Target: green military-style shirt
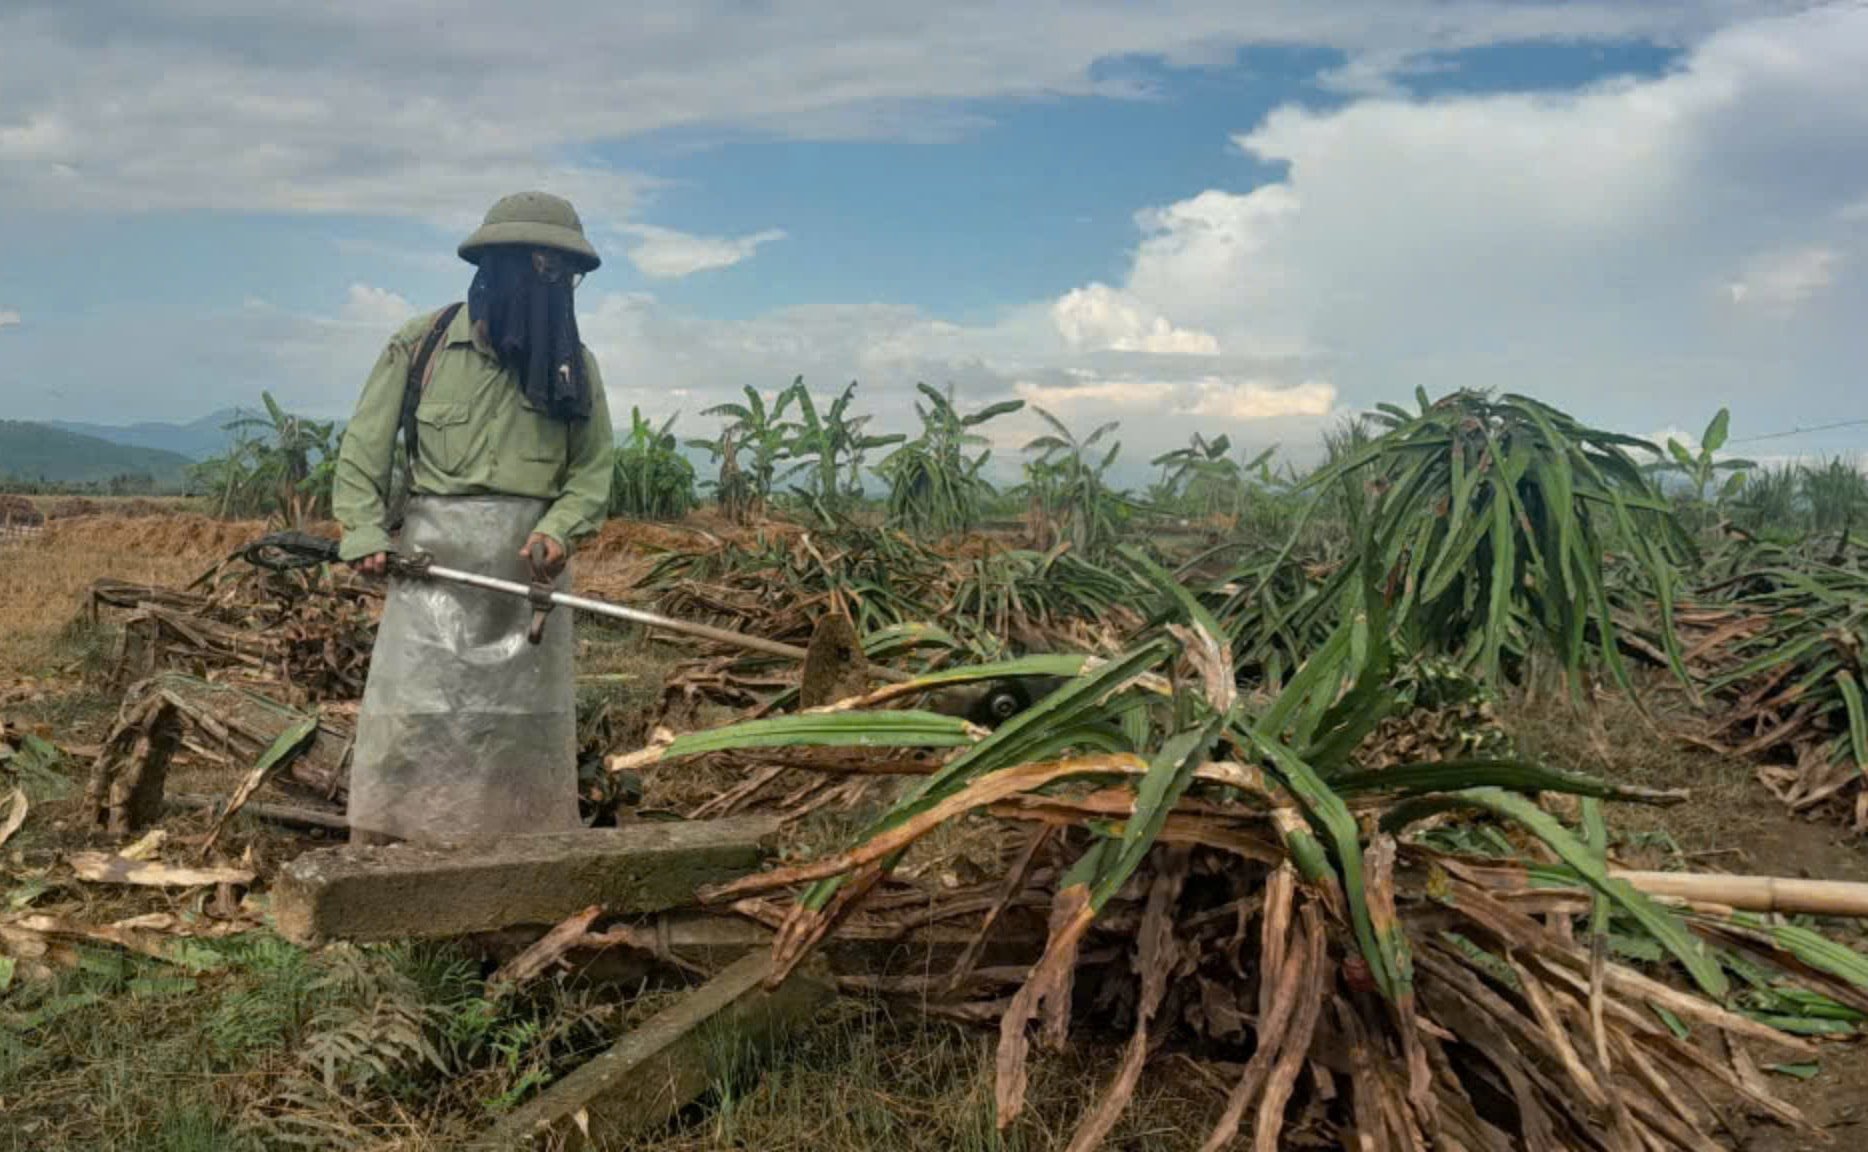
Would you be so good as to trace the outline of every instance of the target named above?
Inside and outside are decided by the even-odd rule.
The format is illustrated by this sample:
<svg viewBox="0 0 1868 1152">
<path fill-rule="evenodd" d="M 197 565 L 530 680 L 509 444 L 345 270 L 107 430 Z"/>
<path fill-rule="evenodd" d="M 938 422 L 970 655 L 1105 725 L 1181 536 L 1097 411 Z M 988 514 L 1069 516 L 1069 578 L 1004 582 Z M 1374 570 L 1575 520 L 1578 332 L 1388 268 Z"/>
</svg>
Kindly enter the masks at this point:
<svg viewBox="0 0 1868 1152">
<path fill-rule="evenodd" d="M 436 349 L 416 414 L 418 446 L 413 476 L 414 492 L 438 495 L 519 495 L 552 501 L 536 529 L 568 545 L 596 531 L 606 516 L 611 482 L 613 435 L 604 391 L 594 356 L 584 350 L 592 403 L 589 420 L 566 425 L 530 407 L 512 377 L 477 334 L 465 306 L 459 310 Z M 333 510 L 344 531 L 340 555 L 346 562 L 390 549 L 388 502 L 408 368 L 438 314 L 430 313 L 406 323 L 389 342 L 368 379 L 342 441 L 334 477 Z"/>
</svg>

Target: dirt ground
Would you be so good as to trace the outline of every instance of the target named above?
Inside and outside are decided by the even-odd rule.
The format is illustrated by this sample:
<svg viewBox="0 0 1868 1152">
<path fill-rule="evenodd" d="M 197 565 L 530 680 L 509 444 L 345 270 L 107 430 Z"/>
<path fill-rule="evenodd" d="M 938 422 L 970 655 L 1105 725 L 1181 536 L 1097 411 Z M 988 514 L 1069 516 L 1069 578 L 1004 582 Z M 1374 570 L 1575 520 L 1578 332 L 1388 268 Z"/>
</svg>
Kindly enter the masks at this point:
<svg viewBox="0 0 1868 1152">
<path fill-rule="evenodd" d="M 1841 805 L 1802 816 L 1791 813 L 1755 779 L 1753 767 L 1689 745 L 1678 737 L 1703 726 L 1703 719 L 1665 682 L 1655 677 L 1642 686 L 1655 717 L 1652 725 L 1623 697 L 1607 694 L 1597 701 L 1594 717 L 1581 717 L 1554 693 L 1513 701 L 1503 715 L 1522 751 L 1574 769 L 1633 784 L 1690 790 L 1690 800 L 1671 809 L 1616 805 L 1608 814 L 1616 852 L 1624 866 L 1659 869 L 1677 867 L 1738 873 L 1868 882 L 1868 842 L 1850 832 Z M 1868 1044 L 1845 1042 L 1824 1044 L 1819 1076 L 1805 1082 L 1776 1077 L 1772 1087 L 1833 1136 L 1835 1149 L 1868 1147 Z M 1791 1152 L 1808 1147 L 1802 1136 L 1769 1126 L 1743 1128 L 1732 1146 L 1758 1152 Z M 1858 921 L 1825 920 L 1818 923 L 1826 933 L 1859 949 L 1868 948 L 1868 933 Z"/>
<path fill-rule="evenodd" d="M 792 1059 L 754 1083 L 726 1086 L 678 1132 L 659 1135 L 643 1149 L 793 1148 L 829 1152 L 867 1148 L 1063 1148 L 1079 1109 L 1106 1075 L 1105 1054 L 1092 1047 L 1036 1065 L 1032 1100 L 1048 1102 L 1006 1142 L 990 1128 L 992 1034 L 848 1000 L 805 1037 Z M 1690 801 L 1665 810 L 1618 806 L 1609 816 L 1622 864 L 1868 881 L 1868 847 L 1850 833 L 1839 811 L 1794 817 L 1753 779 L 1751 767 L 1689 746 L 1678 738 L 1704 721 L 1658 680 L 1646 693 L 1656 718 L 1652 723 L 1625 700 L 1606 695 L 1585 715 L 1551 692 L 1508 702 L 1501 713 L 1522 751 L 1574 769 L 1630 783 L 1691 790 Z M 0 544 L 0 714 L 71 744 L 95 743 L 108 726 L 115 704 L 85 687 L 106 638 L 72 624 L 89 581 L 102 577 L 183 584 L 261 530 L 256 524 L 227 524 L 197 517 L 142 519 L 81 517 L 54 524 L 37 540 Z M 1155 1063 L 1111 1147 L 1126 1150 L 1196 1148 L 1226 1090 L 1192 1064 L 1168 1055 Z M 1868 1147 L 1868 1049 L 1858 1043 L 1825 1043 L 1818 1075 L 1807 1081 L 1772 1075 L 1773 1087 L 1828 1132 L 1836 1149 Z M 674 529 L 614 525 L 579 558 L 578 587 L 610 596 L 628 590 L 655 548 L 711 547 L 726 530 L 704 524 Z M 77 839 L 75 800 L 69 796 L 35 808 L 33 823 L 56 834 L 34 841 L 30 857 L 11 846 L 0 861 L 7 885 Z M 300 838 L 246 822 L 237 835 L 263 873 L 318 838 Z M 1732 1120 L 1729 1146 L 1760 1152 L 1788 1152 L 1808 1146 L 1801 1136 Z M 443 1132 L 412 1116 L 405 1135 L 366 1147 L 434 1148 Z M 629 665 L 629 646 L 597 642 L 583 651 L 606 672 Z M 230 779 L 185 771 L 174 784 L 181 791 L 226 791 Z M 110 1147 L 212 1148 L 218 1128 L 208 1122 L 204 1142 L 112 1143 Z M 1857 947 L 1868 946 L 1859 924 L 1829 921 L 1820 926 Z M 17 1147 L 45 1147 L 14 1131 Z M 119 1039 L 130 1044 L 135 1032 L 127 1022 Z M 598 1011 L 580 999 L 576 1012 Z"/>
</svg>

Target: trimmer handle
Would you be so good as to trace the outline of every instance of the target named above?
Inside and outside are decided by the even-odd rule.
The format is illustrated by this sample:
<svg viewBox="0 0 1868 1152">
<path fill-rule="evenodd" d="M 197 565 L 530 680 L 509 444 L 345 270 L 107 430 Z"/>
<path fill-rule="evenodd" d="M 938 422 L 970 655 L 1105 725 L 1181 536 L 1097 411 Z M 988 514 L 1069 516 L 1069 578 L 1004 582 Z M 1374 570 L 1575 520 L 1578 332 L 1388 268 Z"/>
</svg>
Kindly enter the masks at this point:
<svg viewBox="0 0 1868 1152">
<path fill-rule="evenodd" d="M 543 540 L 535 538 L 530 541 L 528 555 L 532 577 L 529 592 L 529 597 L 533 610 L 527 633 L 527 641 L 534 645 L 541 644 L 548 616 L 553 606 L 551 596 L 555 589 L 555 574 L 551 570 L 548 547 Z"/>
<path fill-rule="evenodd" d="M 295 531 L 287 531 L 268 535 L 250 543 L 236 552 L 236 556 L 258 567 L 277 572 L 303 569 L 340 561 L 339 541 Z"/>
</svg>

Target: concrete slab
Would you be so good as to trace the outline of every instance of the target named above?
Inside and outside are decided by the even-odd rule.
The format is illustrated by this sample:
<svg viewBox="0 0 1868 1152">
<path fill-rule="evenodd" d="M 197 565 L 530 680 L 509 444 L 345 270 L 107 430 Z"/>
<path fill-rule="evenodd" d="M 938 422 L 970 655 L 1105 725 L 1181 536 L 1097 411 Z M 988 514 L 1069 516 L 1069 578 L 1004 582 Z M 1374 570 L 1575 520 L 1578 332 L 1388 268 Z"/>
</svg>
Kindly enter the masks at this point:
<svg viewBox="0 0 1868 1152">
<path fill-rule="evenodd" d="M 692 822 L 647 822 L 623 827 L 508 839 L 487 845 L 438 848 L 401 844 L 378 846 L 352 845 L 303 853 L 282 870 L 272 890 L 272 913 L 278 932 L 295 941 L 309 943 L 327 939 L 376 940 L 455 936 L 525 925 L 551 925 L 594 903 L 619 916 L 656 912 L 693 903 L 695 890 L 757 870 L 774 848 L 778 827 L 776 818 L 755 816 Z"/>
<path fill-rule="evenodd" d="M 768 991 L 762 985 L 771 969 L 771 952 L 763 949 L 741 959 L 667 1009 L 637 1027 L 612 1048 L 545 1089 L 539 1096 L 504 1119 L 473 1146 L 483 1152 L 594 1147 L 662 1126 L 714 1084 L 770 1052 L 832 996 L 828 982 L 819 975 L 801 968 L 776 990 Z"/>
</svg>

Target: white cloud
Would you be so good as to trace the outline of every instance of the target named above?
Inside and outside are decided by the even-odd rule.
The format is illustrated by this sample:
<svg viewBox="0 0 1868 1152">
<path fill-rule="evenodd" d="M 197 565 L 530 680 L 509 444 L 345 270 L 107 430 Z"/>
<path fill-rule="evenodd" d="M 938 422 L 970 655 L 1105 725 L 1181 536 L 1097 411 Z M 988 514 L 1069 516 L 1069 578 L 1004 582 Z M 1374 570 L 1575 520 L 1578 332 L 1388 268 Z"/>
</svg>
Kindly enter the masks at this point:
<svg viewBox="0 0 1868 1152">
<path fill-rule="evenodd" d="M 341 320 L 347 323 L 392 330 L 413 317 L 415 309 L 407 299 L 387 289 L 360 283 L 354 283 L 349 286 L 340 316 Z"/>
<path fill-rule="evenodd" d="M 1329 417 L 1336 412 L 1336 389 L 1327 382 L 1312 380 L 1289 386 L 1252 380 L 1233 382 L 1221 380 L 1204 380 L 1197 383 L 1193 403 L 1175 408 L 1177 414 L 1204 417 L 1231 423 L 1252 422 L 1288 417 Z"/>
<path fill-rule="evenodd" d="M 670 229 L 637 225 L 625 230 L 639 241 L 628 249 L 629 259 L 642 273 L 652 279 L 661 280 L 682 278 L 699 272 L 729 267 L 751 258 L 762 245 L 784 238 L 783 230 L 772 229 L 742 236 L 710 236 L 690 234 Z"/>
<path fill-rule="evenodd" d="M 1547 397 L 1589 418 L 1629 428 L 1701 420 L 1726 403 L 1740 431 L 1836 416 L 1868 344 L 1856 323 L 1868 296 L 1849 272 L 1868 239 L 1850 213 L 1868 187 L 1868 8 L 1849 5 L 1730 27 L 1710 37 L 1664 76 L 1609 81 L 1574 92 L 1367 98 L 1329 109 L 1282 106 L 1235 139 L 1240 150 L 1281 173 L 1256 189 L 1210 189 L 1137 216 L 1145 235 L 1116 291 L 1135 310 L 1211 336 L 1229 354 L 1293 359 L 1297 370 L 1274 374 L 1284 388 L 1308 378 L 1328 382 L 1350 407 L 1464 386 L 1516 390 Z M 1742 315 L 1767 309 L 1795 323 L 1746 323 Z"/>
<path fill-rule="evenodd" d="M 1218 342 L 1210 333 L 1173 326 L 1165 316 L 1146 309 L 1130 296 L 1099 282 L 1069 292 L 1052 305 L 1052 318 L 1060 334 L 1071 348 L 1190 355 L 1209 355 L 1219 352 Z"/>
<path fill-rule="evenodd" d="M 1183 201 L 1137 213 L 1137 222 L 1145 236 L 1135 255 L 1126 286 L 1130 292 L 1178 316 L 1206 318 L 1256 347 L 1293 347 L 1306 343 L 1299 333 L 1274 320 L 1285 286 L 1282 274 L 1267 257 L 1270 249 L 1300 224 L 1301 200 L 1287 185 L 1273 183 L 1244 194 L 1209 189 Z"/>
<path fill-rule="evenodd" d="M 422 217 L 458 230 L 503 191 L 541 185 L 569 195 L 592 221 L 620 224 L 653 183 L 588 161 L 603 143 L 682 125 L 745 128 L 793 136 L 933 135 L 966 127 L 968 102 L 1062 94 L 1134 95 L 1134 87 L 1098 74 L 1102 61 L 1152 57 L 1187 66 L 1229 62 L 1240 46 L 1301 44 L 1341 50 L 1365 88 L 1423 55 L 1495 43 L 1653 37 L 1691 40 L 1738 13 L 1775 4 L 1706 0 L 1631 5 L 1603 0 L 1555 5 L 1533 0 L 1467 2 L 1182 0 L 1174 4 L 1006 4 L 985 0 L 936 5 L 887 0 L 856 6 L 829 0 L 749 7 L 735 0 L 701 0 L 677 6 L 549 0 L 524 6 L 468 0 L 437 21 L 428 6 L 347 0 L 306 6 L 211 0 L 157 6 L 122 0 L 57 5 L 26 0 L 0 10 L 0 209 L 337 213 Z"/>
<path fill-rule="evenodd" d="M 22 322 L 21 313 L 16 310 L 0 310 L 0 328 L 19 326 Z"/>
<path fill-rule="evenodd" d="M 1842 254 L 1830 248 L 1806 247 L 1766 253 L 1754 259 L 1741 278 L 1732 281 L 1725 286 L 1733 304 L 1769 308 L 1791 309 L 1809 300 L 1830 287 L 1843 260 Z"/>
<path fill-rule="evenodd" d="M 1020 381 L 1014 388 L 1016 395 L 1029 403 L 1054 412 L 1095 409 L 1100 415 L 1105 408 L 1132 414 L 1139 411 L 1164 412 L 1174 393 L 1175 385 L 1161 381 L 1093 380 L 1085 382 L 1048 385 Z"/>
<path fill-rule="evenodd" d="M 1014 392 L 1030 403 L 1054 411 L 1079 411 L 1095 416 L 1114 414 L 1132 417 L 1200 417 L 1229 427 L 1289 417 L 1326 418 L 1336 413 L 1336 390 L 1325 381 L 1308 381 L 1290 386 L 1277 381 L 1208 377 L 1184 381 L 1133 379 L 1091 379 L 1084 382 L 1046 385 L 1020 381 Z M 1183 436 L 1185 428 L 1176 428 L 1173 435 Z"/>
</svg>

